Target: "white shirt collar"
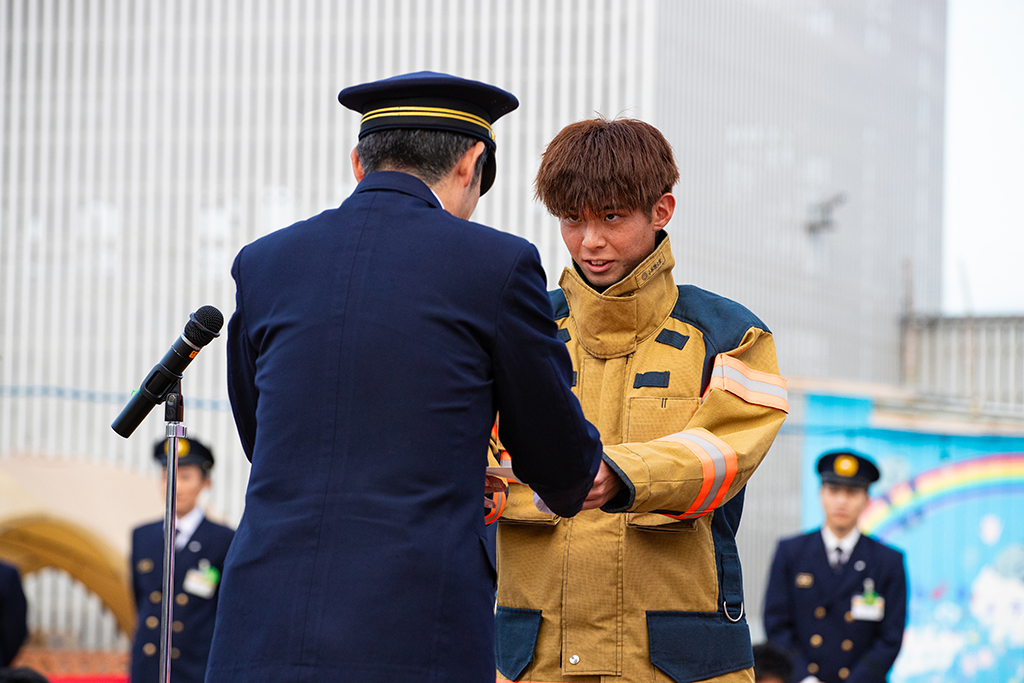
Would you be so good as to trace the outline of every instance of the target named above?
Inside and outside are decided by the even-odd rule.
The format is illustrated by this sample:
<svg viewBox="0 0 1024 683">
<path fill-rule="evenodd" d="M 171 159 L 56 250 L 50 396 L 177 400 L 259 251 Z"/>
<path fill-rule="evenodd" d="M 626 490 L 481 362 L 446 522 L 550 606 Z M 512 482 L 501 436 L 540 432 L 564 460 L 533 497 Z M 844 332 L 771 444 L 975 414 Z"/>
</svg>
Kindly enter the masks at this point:
<svg viewBox="0 0 1024 683">
<path fill-rule="evenodd" d="M 438 203 L 443 210 L 446 210 L 442 201 L 435 191 L 428 185 L 428 187 L 437 200 Z"/>
<path fill-rule="evenodd" d="M 849 558 L 862 533 L 856 527 L 842 539 L 839 539 L 826 524 L 821 527 L 821 533 L 827 552 L 831 554 L 834 549 L 838 547 L 841 551 L 844 558 Z"/>
<path fill-rule="evenodd" d="M 182 517 L 176 520 L 175 530 L 176 528 L 175 548 L 180 550 L 186 546 L 194 533 L 204 518 L 204 511 L 202 507 L 197 505 L 188 513 Z"/>
</svg>

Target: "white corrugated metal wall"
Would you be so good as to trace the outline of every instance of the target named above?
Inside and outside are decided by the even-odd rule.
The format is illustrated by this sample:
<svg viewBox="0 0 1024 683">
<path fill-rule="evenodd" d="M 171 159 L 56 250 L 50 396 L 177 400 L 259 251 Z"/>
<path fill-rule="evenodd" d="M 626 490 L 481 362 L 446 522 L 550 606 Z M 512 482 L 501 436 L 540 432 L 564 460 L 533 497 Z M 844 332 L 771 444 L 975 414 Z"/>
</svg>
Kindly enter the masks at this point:
<svg viewBox="0 0 1024 683">
<path fill-rule="evenodd" d="M 125 442 L 108 425 L 142 377 L 181 331 L 189 312 L 207 303 L 232 312 L 231 260 L 243 243 L 340 202 L 354 187 L 348 161 L 358 118 L 336 103 L 336 92 L 346 85 L 413 70 L 432 69 L 493 82 L 518 94 L 523 106 L 497 124 L 499 180 L 474 218 L 537 242 L 553 284 L 567 261 L 553 220 L 532 200 L 531 182 L 544 145 L 563 125 L 596 112 L 640 117 L 661 127 L 675 147 L 682 174 L 679 210 L 671 228 L 680 279 L 731 295 L 753 308 L 777 333 L 784 372 L 884 380 L 896 362 L 903 259 L 911 259 L 919 301 L 938 306 L 944 2 L 872 0 L 861 6 L 831 1 L 509 0 L 382 0 L 375 2 L 316 0 L 0 0 L 0 389 L 0 458 L 17 453 L 110 462 L 157 477 L 149 453 L 164 429 L 156 412 Z M 247 471 L 226 403 L 223 341 L 214 341 L 188 370 L 184 386 L 190 434 L 212 444 L 219 458 L 210 506 L 233 523 L 241 514 Z M 773 453 L 761 488 L 752 485 L 741 543 L 758 538 L 745 559 L 749 593 L 761 591 L 762 545 L 797 524 L 787 498 L 798 451 L 793 433 Z M 117 646 L 81 589 L 42 571 L 30 584 L 33 627 L 81 634 L 83 647 Z M 848 193 L 832 233 L 807 235 L 807 205 L 835 191 Z"/>
</svg>

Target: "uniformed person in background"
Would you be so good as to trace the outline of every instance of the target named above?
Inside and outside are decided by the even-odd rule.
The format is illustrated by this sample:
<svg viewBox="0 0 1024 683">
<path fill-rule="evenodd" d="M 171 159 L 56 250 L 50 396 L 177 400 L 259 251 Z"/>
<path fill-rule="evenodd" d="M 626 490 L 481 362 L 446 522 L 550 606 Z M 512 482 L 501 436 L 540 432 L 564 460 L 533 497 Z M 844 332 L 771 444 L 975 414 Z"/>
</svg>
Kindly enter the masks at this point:
<svg viewBox="0 0 1024 683">
<path fill-rule="evenodd" d="M 0 669 L 10 666 L 27 636 L 27 604 L 18 570 L 13 566 L 0 562 Z"/>
<path fill-rule="evenodd" d="M 225 557 L 234 533 L 232 529 L 210 521 L 199 503 L 200 495 L 209 488 L 214 457 L 209 448 L 194 439 L 181 438 L 178 442 L 178 455 L 176 499 L 176 525 L 171 661 L 171 680 L 175 683 L 203 683 L 214 625 L 220 579 Z M 159 680 L 162 573 L 164 541 L 164 526 L 161 520 L 137 528 L 133 531 L 131 560 L 133 591 L 138 615 L 131 659 L 131 683 L 154 683 Z M 162 439 L 154 447 L 154 457 L 163 466 L 166 485 L 167 441 Z"/>
<path fill-rule="evenodd" d="M 788 652 L 794 661 L 795 677 L 802 683 L 864 683 L 885 681 L 900 649 L 906 620 L 907 592 L 903 553 L 859 532 L 857 521 L 869 503 L 868 487 L 880 477 L 874 462 L 860 454 L 845 450 L 826 453 L 818 461 L 817 470 L 821 478 L 820 494 L 826 523 L 818 530 L 779 542 L 773 562 L 763 611 L 767 640 Z"/>
</svg>

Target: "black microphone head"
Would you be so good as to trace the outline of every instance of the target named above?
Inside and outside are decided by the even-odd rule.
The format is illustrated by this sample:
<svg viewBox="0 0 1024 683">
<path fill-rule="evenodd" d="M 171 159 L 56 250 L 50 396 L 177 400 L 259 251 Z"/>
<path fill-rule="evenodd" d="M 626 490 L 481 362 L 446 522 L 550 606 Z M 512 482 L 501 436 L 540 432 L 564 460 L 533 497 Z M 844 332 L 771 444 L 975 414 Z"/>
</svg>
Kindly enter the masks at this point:
<svg viewBox="0 0 1024 683">
<path fill-rule="evenodd" d="M 206 305 L 200 308 L 192 314 L 184 329 L 184 338 L 197 347 L 202 347 L 208 344 L 214 338 L 218 336 L 224 321 L 223 315 L 216 307 Z"/>
</svg>

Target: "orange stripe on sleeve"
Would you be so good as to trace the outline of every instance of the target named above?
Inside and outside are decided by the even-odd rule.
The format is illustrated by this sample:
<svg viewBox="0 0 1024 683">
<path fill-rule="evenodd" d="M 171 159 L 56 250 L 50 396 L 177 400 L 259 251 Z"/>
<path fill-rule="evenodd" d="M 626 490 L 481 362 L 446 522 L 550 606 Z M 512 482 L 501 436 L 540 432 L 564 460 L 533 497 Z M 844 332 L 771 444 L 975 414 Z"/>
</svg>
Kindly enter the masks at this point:
<svg viewBox="0 0 1024 683">
<path fill-rule="evenodd" d="M 726 470 L 724 479 L 720 485 L 718 491 L 709 508 L 713 509 L 720 506 L 731 485 L 734 480 L 738 470 L 738 459 L 736 451 L 727 443 L 707 430 L 701 429 L 692 430 L 699 433 L 710 442 L 723 454 L 726 466 Z"/>
<path fill-rule="evenodd" d="M 710 492 L 716 476 L 714 463 L 710 455 L 696 443 L 679 435 L 670 435 L 656 440 L 659 441 L 671 441 L 683 445 L 698 458 L 701 466 L 703 480 L 700 491 L 689 508 L 680 515 L 666 515 L 675 518 L 685 518 L 691 515 L 700 508 Z"/>
</svg>

